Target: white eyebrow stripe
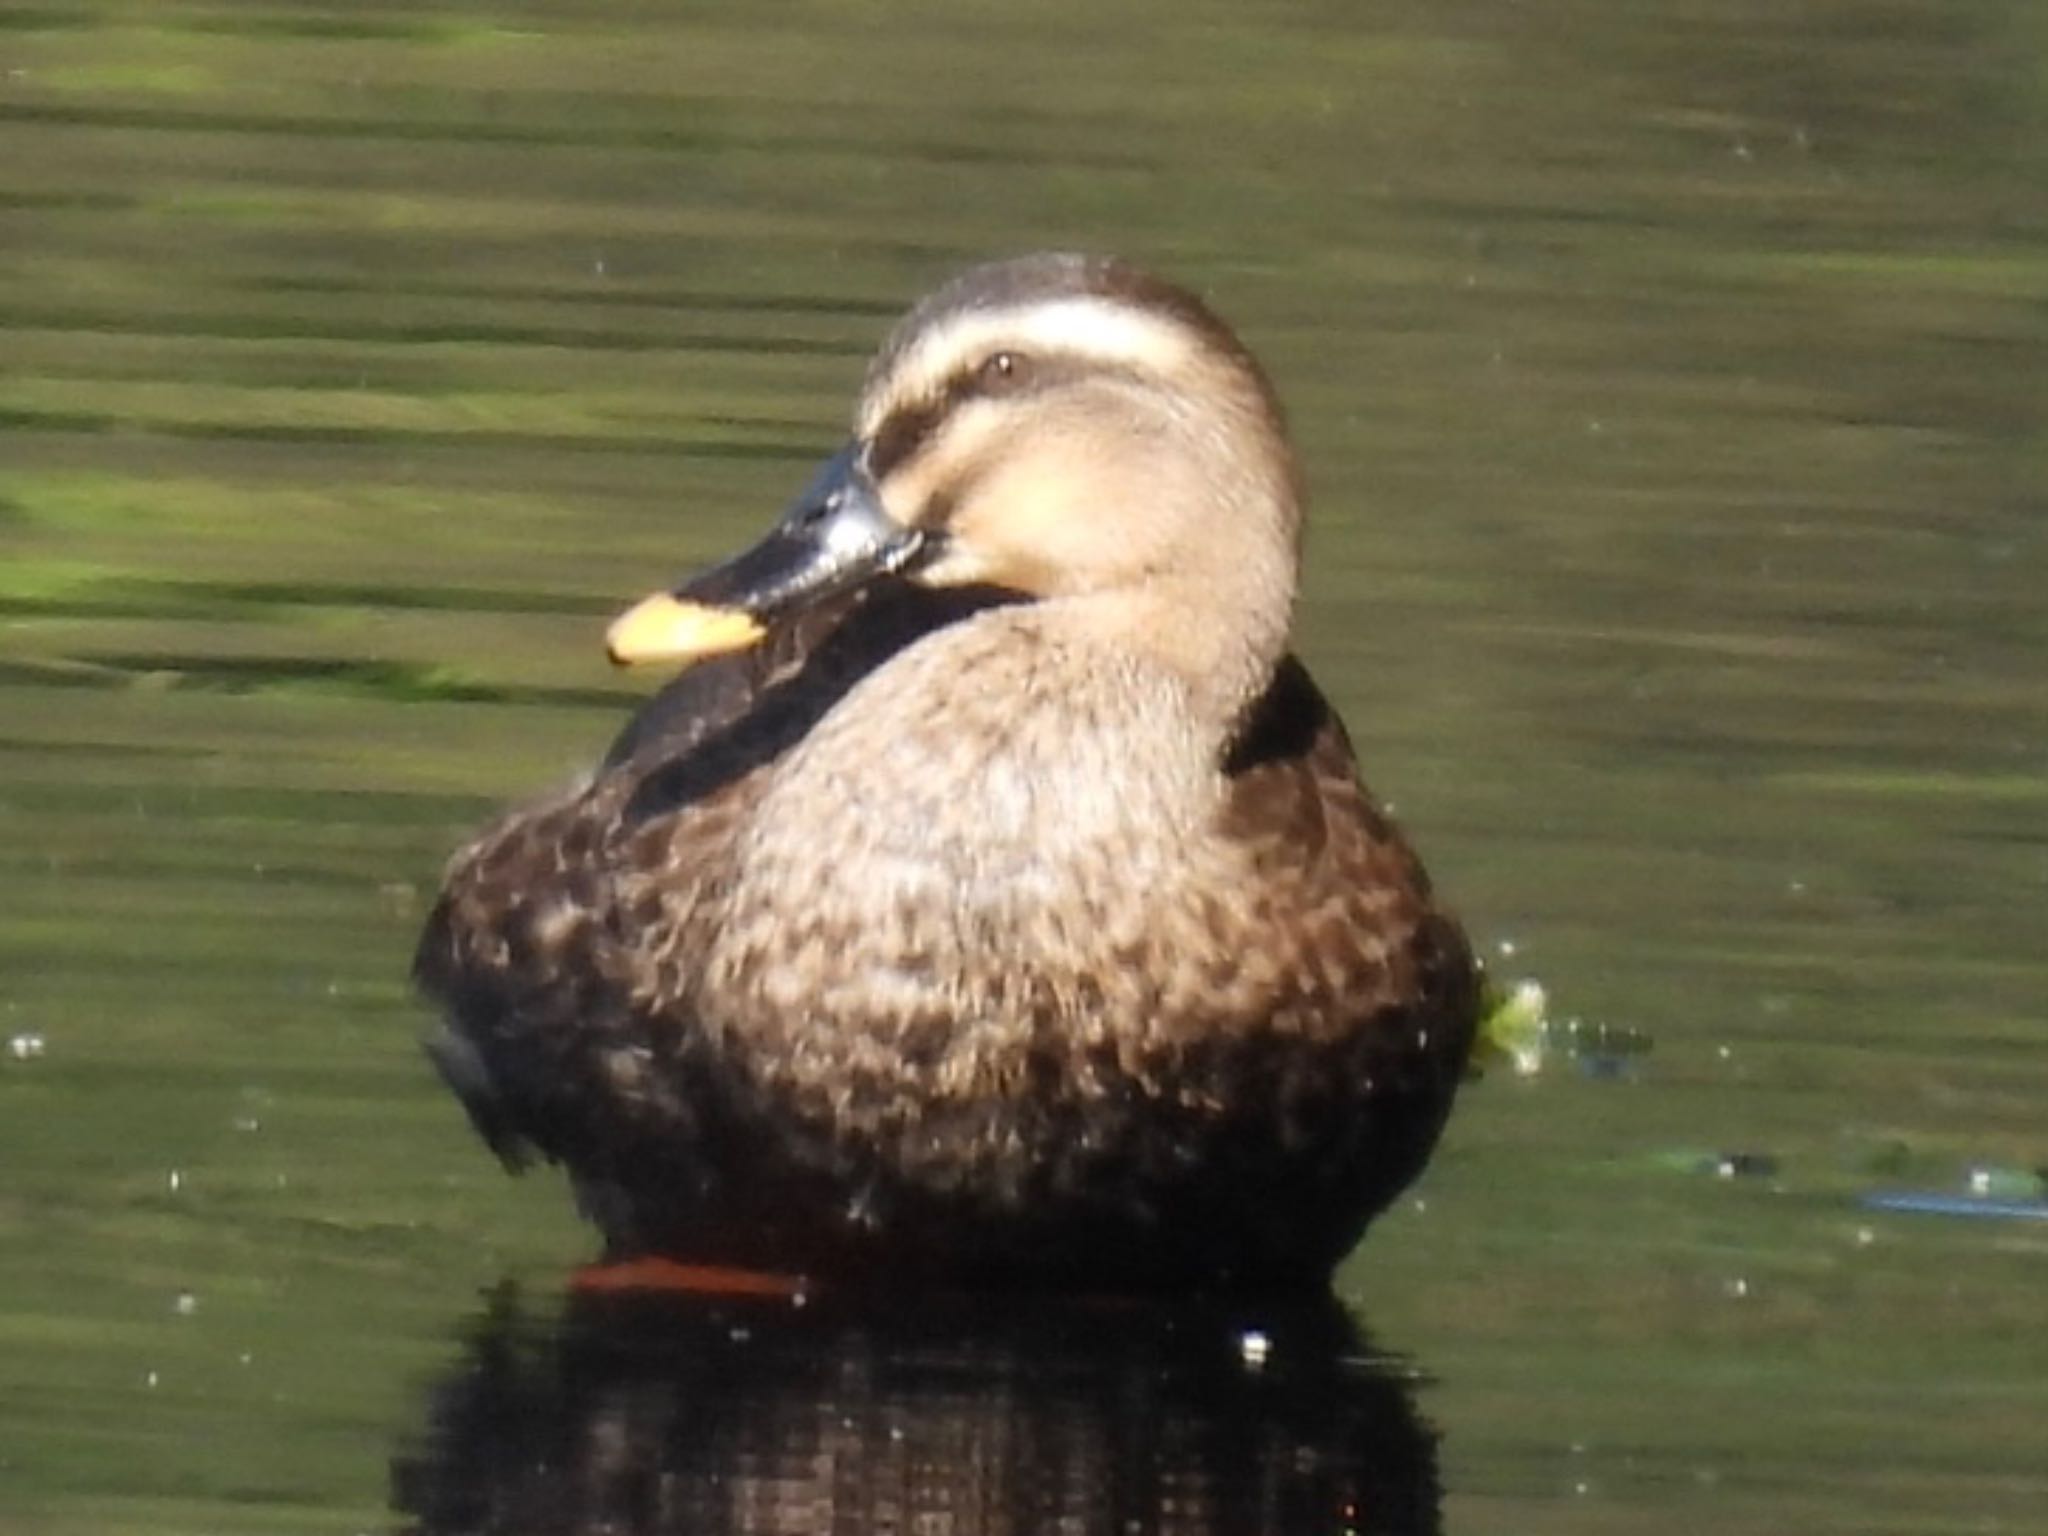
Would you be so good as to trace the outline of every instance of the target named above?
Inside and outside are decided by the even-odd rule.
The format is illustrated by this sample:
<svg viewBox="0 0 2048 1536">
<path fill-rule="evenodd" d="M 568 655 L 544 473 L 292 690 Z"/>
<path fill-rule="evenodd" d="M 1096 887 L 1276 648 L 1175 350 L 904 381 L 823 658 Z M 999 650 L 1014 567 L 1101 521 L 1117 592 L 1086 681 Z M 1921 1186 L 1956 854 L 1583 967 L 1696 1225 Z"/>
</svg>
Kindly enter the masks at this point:
<svg viewBox="0 0 2048 1536">
<path fill-rule="evenodd" d="M 962 313 L 947 320 L 918 342 L 892 367 L 891 399 L 930 397 L 957 372 L 998 349 L 1059 354 L 1089 359 L 1108 365 L 1163 372 L 1177 368 L 1196 347 L 1196 340 L 1176 321 L 1126 304 L 1092 296 L 1076 296 L 1025 305 Z M 879 419 L 866 419 L 861 427 L 870 433 L 879 426 Z M 880 401 L 870 415 L 879 418 Z"/>
</svg>

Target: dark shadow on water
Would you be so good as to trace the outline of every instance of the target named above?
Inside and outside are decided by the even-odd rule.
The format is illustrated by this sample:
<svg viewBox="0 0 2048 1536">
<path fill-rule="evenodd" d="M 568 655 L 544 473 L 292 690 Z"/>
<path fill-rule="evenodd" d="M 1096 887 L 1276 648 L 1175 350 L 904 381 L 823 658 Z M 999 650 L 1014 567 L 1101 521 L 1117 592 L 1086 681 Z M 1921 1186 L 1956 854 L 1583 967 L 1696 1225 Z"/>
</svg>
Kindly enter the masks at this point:
<svg viewBox="0 0 2048 1536">
<path fill-rule="evenodd" d="M 1195 1310 L 1008 1302 L 839 1311 L 820 1305 L 575 1298 L 560 1313 L 523 1304 L 508 1291 L 466 1328 L 458 1362 L 426 1392 L 420 1428 L 392 1459 L 392 1495 L 404 1532 L 859 1533 L 1152 1536 L 1426 1532 L 1439 1530 L 1436 1439 L 1412 1405 L 1407 1371 L 1375 1353 L 1336 1305 Z"/>
</svg>

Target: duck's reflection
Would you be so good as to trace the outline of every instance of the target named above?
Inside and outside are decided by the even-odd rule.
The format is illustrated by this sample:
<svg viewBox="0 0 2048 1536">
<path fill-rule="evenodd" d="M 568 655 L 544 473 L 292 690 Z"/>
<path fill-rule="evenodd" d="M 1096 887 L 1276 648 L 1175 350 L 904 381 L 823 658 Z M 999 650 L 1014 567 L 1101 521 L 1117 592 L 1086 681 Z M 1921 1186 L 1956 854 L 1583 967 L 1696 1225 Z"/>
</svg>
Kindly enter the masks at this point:
<svg viewBox="0 0 2048 1536">
<path fill-rule="evenodd" d="M 1438 1530 L 1434 1436 L 1417 1417 L 1400 1371 L 1373 1356 L 1335 1305 L 1286 1310 L 1197 1311 L 1025 1304 L 835 1313 L 825 1308 L 583 1299 L 544 1322 L 509 1296 L 498 1298 L 470 1332 L 460 1364 L 428 1393 L 424 1431 L 393 1460 L 394 1499 L 412 1532 L 914 1533 L 918 1536 L 1053 1533 L 1409 1533 Z"/>
</svg>

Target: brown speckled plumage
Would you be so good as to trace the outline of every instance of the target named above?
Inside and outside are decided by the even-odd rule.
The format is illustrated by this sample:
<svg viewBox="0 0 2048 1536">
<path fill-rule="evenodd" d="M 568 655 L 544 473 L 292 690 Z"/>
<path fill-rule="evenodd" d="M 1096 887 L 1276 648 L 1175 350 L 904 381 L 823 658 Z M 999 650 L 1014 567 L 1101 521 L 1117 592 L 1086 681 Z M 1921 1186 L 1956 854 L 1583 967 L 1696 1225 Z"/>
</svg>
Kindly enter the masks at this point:
<svg viewBox="0 0 2048 1536">
<path fill-rule="evenodd" d="M 1405 843 L 1359 784 L 1344 730 L 1284 643 L 1296 516 L 1294 472 L 1263 377 L 1197 301 L 1114 264 L 1039 257 L 972 274 L 917 310 L 878 360 L 861 408 L 865 442 L 921 412 L 876 491 L 891 517 L 943 551 L 774 625 L 763 648 L 694 665 L 630 725 L 592 782 L 508 816 L 456 856 L 420 946 L 415 974 L 448 1015 L 435 1057 L 493 1147 L 515 1164 L 529 1147 L 567 1166 L 613 1249 L 786 1270 L 960 1283 L 1241 1288 L 1318 1282 L 1428 1157 L 1466 1062 L 1478 999 L 1470 952 Z M 976 366 L 1011 315 L 1038 394 L 966 406 L 953 347 Z M 1119 353 L 1049 303 L 1078 297 L 1141 312 Z M 1049 530 L 1019 553 L 1001 542 L 1018 517 Z M 1150 483 L 1170 485 L 1170 505 L 1119 515 Z M 1150 435 L 1092 425 L 1121 402 Z M 1218 486 L 1211 509 L 1184 504 L 1198 483 Z M 1006 493 L 1007 455 L 1027 461 Z"/>
</svg>

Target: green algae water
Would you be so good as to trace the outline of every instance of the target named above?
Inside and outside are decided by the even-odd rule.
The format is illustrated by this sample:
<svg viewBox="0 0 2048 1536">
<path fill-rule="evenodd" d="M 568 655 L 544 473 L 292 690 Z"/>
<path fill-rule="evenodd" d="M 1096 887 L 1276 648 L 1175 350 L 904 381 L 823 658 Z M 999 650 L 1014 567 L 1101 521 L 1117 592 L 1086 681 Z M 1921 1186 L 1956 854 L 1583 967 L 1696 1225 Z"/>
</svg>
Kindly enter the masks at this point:
<svg viewBox="0 0 2048 1536">
<path fill-rule="evenodd" d="M 0 1529 L 34 1534 L 434 1530 L 2048 1531 L 2048 686 L 2048 75 L 2048 14 L 2022 0 L 1400 5 L 372 3 L 0 3 Z M 504 1178 L 425 1067 L 404 969 L 442 858 L 496 806 L 576 774 L 645 689 L 602 663 L 608 614 L 759 530 L 838 439 L 867 353 L 910 300 L 971 261 L 1046 246 L 1115 250 L 1203 290 L 1268 363 L 1289 405 L 1313 494 L 1301 646 L 1503 985 L 1540 977 L 1547 1000 L 1465 1094 L 1435 1164 L 1338 1276 L 1340 1315 L 860 1319 L 736 1308 L 651 1320 L 564 1297 L 592 1242 L 555 1177 Z"/>
</svg>

